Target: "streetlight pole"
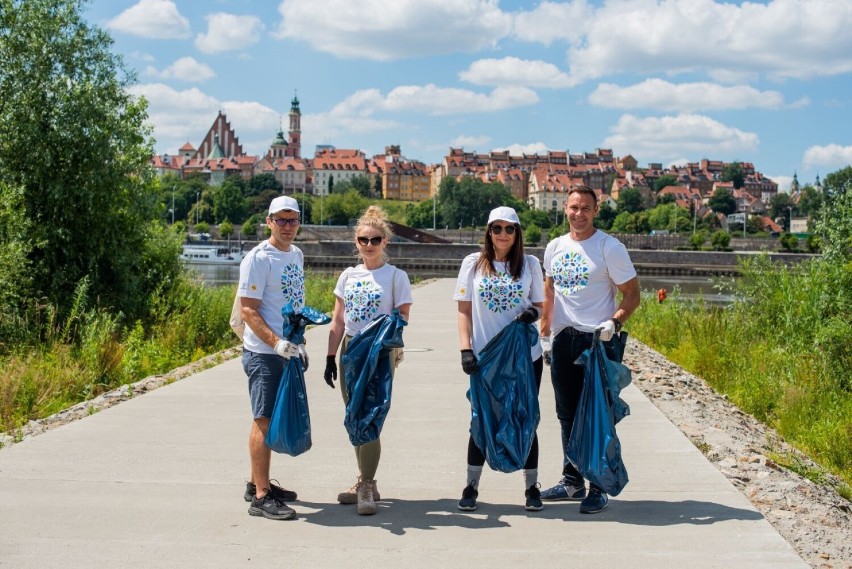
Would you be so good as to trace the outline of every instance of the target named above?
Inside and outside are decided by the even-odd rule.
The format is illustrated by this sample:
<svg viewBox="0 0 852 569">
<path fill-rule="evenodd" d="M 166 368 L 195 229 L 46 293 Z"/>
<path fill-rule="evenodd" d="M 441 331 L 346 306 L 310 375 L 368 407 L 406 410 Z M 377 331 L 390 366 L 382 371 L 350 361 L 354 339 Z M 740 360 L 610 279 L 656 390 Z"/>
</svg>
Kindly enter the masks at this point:
<svg viewBox="0 0 852 569">
<path fill-rule="evenodd" d="M 198 189 L 196 192 L 196 226 L 199 222 L 199 208 L 198 210 L 199 204 L 200 192 Z"/>
<path fill-rule="evenodd" d="M 171 217 L 171 222 L 173 226 L 175 222 L 175 188 L 173 185 L 172 192 L 172 196 Z"/>
<path fill-rule="evenodd" d="M 433 222 L 432 231 L 436 230 L 436 205 L 437 189 L 433 194 Z"/>
</svg>

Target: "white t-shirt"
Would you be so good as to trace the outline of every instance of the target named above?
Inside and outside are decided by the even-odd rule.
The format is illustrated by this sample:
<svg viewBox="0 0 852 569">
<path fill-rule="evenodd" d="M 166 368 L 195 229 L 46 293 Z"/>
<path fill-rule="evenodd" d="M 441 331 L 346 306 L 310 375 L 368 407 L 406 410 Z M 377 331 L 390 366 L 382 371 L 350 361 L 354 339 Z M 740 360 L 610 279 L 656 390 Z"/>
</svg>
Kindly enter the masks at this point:
<svg viewBox="0 0 852 569">
<path fill-rule="evenodd" d="M 546 276 L 554 280 L 554 305 L 551 323 L 551 333 L 554 338 L 562 329 L 570 326 L 582 332 L 593 332 L 599 325 L 612 317 L 616 309 L 617 286 L 636 277 L 636 272 L 622 242 L 597 229 L 592 236 L 582 241 L 575 241 L 568 234 L 553 240 L 547 245 L 544 256 L 544 267 Z"/>
<path fill-rule="evenodd" d="M 350 336 L 357 334 L 379 315 L 385 314 L 390 315 L 396 307 L 412 303 L 410 280 L 406 272 L 386 263 L 377 269 L 369 270 L 363 264 L 345 269 L 339 278 L 334 291 L 335 296 L 343 300 L 344 308 L 345 333 Z"/>
<path fill-rule="evenodd" d="M 477 355 L 486 344 L 523 311 L 534 303 L 542 303 L 545 298 L 541 264 L 535 256 L 525 254 L 525 263 L 520 280 L 515 281 L 507 271 L 505 262 L 493 262 L 497 274 L 491 275 L 483 274 L 475 269 L 480 253 L 474 253 L 464 257 L 457 280 L 453 300 L 458 301 L 471 301 L 472 313 L 472 348 Z M 531 354 L 534 361 L 542 355 L 541 345 L 537 341 L 532 347 Z"/>
<path fill-rule="evenodd" d="M 281 313 L 282 309 L 288 302 L 292 302 L 294 310 L 302 308 L 305 302 L 304 261 L 302 250 L 291 244 L 289 251 L 281 251 L 265 240 L 250 251 L 240 264 L 240 275 L 237 294 L 241 297 L 260 299 L 259 313 L 271 330 L 280 336 L 283 332 L 284 319 Z M 246 350 L 257 353 L 275 354 L 274 348 L 261 340 L 247 323 L 243 339 L 243 345 Z"/>
</svg>

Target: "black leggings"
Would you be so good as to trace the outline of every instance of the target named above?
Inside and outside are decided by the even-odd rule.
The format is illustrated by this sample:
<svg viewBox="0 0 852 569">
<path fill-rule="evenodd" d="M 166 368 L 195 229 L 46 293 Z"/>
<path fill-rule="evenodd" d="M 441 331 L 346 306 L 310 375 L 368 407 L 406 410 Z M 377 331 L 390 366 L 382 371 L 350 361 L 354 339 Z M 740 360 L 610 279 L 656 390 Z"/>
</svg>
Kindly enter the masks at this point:
<svg viewBox="0 0 852 569">
<path fill-rule="evenodd" d="M 485 458 L 484 454 L 476 445 L 471 435 L 469 438 L 467 456 L 467 464 L 473 466 L 483 466 L 485 462 Z M 539 449 L 537 434 L 535 434 L 529 454 L 524 465 L 524 470 L 536 469 L 538 465 Z M 541 379 L 543 370 L 543 358 L 540 357 L 533 362 L 534 373 L 536 380 L 536 385 L 537 395 L 540 390 Z"/>
</svg>

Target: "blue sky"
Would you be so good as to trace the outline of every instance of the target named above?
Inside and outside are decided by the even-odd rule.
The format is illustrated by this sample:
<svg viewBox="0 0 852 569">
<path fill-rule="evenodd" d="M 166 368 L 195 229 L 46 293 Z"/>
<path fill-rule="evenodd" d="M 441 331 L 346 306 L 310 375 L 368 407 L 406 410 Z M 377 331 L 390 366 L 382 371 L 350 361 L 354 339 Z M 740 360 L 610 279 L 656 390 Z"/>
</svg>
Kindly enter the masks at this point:
<svg viewBox="0 0 852 569">
<path fill-rule="evenodd" d="M 128 68 L 138 72 L 133 92 L 147 98 L 158 153 L 174 153 L 187 141 L 197 145 L 221 108 L 227 115 L 248 154 L 264 154 L 287 115 L 294 92 L 301 102 L 303 156 L 312 156 L 317 143 L 364 150 L 370 157 L 397 143 L 406 157 L 437 164 L 451 146 L 479 152 L 509 148 L 513 153 L 563 150 L 578 153 L 611 147 L 617 156 L 632 154 L 642 167 L 650 162 L 675 163 L 708 159 L 751 162 L 786 190 L 795 171 L 803 184 L 852 163 L 852 3 L 848 0 L 783 0 L 725 3 L 709 0 L 622 0 L 550 2 L 460 0 L 91 0 L 86 12 L 89 21 L 109 31 Z"/>
</svg>

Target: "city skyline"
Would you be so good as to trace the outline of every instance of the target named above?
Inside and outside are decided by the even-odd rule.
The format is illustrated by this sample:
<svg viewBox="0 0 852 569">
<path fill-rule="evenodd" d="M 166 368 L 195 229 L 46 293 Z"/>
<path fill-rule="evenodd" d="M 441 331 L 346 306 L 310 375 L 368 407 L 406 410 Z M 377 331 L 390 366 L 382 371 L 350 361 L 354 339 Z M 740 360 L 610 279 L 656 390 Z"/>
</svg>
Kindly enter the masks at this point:
<svg viewBox="0 0 852 569">
<path fill-rule="evenodd" d="M 303 156 L 310 157 L 318 143 L 363 150 L 367 155 L 382 153 L 386 145 L 399 145 L 407 158 L 438 164 L 451 146 L 482 153 L 507 149 L 513 154 L 559 150 L 580 153 L 610 147 L 617 156 L 633 155 L 642 167 L 653 161 L 667 165 L 708 159 L 751 162 L 786 191 L 795 171 L 802 185 L 852 163 L 852 141 L 848 132 L 852 94 L 852 42 L 843 31 L 852 21 L 852 4 L 827 0 L 724 4 L 708 0 L 561 2 L 528 3 L 486 0 L 401 0 L 390 5 L 372 0 L 285 0 L 264 7 L 240 0 L 217 0 L 204 6 L 182 0 L 92 0 L 85 13 L 90 22 L 107 30 L 115 40 L 114 50 L 138 76 L 132 91 L 147 98 L 158 154 L 174 154 L 186 141 L 196 146 L 220 109 L 227 114 L 247 154 L 265 154 L 280 125 L 287 131 L 287 114 L 294 93 L 301 100 Z"/>
</svg>

